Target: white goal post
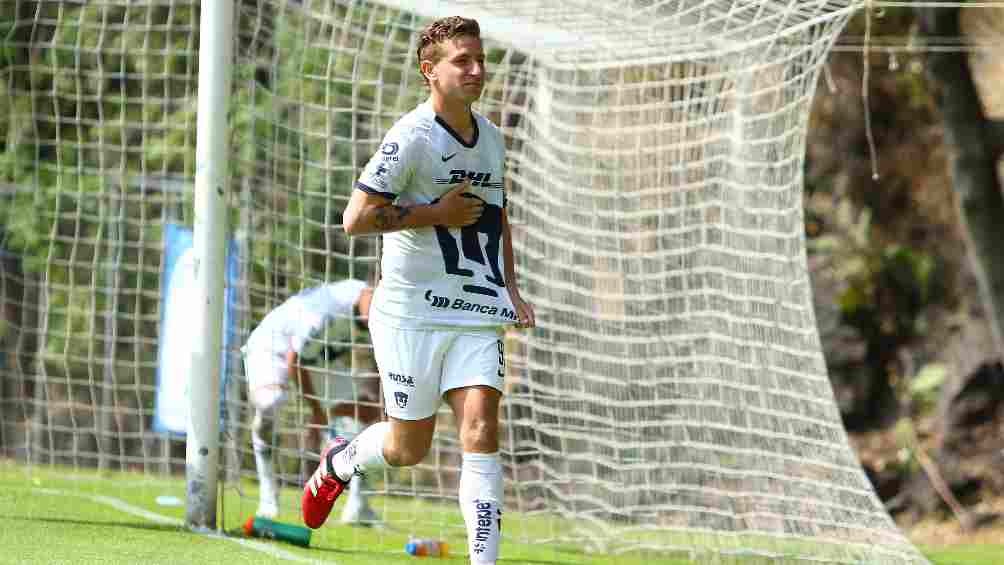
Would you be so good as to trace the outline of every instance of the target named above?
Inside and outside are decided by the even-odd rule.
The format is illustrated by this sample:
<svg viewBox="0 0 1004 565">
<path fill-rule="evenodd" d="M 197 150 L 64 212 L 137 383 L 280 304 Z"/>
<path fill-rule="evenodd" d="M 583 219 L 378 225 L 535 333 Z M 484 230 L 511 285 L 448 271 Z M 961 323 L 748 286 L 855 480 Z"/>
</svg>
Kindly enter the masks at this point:
<svg viewBox="0 0 1004 565">
<path fill-rule="evenodd" d="M 223 503 L 242 515 L 255 510 L 254 472 L 239 346 L 264 313 L 304 287 L 348 277 L 367 279 L 377 272 L 379 240 L 345 237 L 339 222 L 354 181 L 391 123 L 426 96 L 415 62 L 416 33 L 433 17 L 460 14 L 480 20 L 491 76 L 478 109 L 501 127 L 508 145 L 506 183 L 523 295 L 537 308 L 538 329 L 509 335 L 503 445 L 507 506 L 506 543 L 609 554 L 636 552 L 714 563 L 925 563 L 884 510 L 847 441 L 820 349 L 806 261 L 801 190 L 810 104 L 827 54 L 850 16 L 864 5 L 858 0 L 413 0 L 90 0 L 24 1 L 0 6 L 0 126 L 7 134 L 0 148 L 0 379 L 0 454 L 33 465 L 111 469 L 154 477 L 189 475 L 189 524 L 219 528 L 216 483 L 219 468 Z M 387 527 L 380 539 L 427 531 L 451 540 L 465 535 L 455 502 L 460 447 L 445 411 L 432 455 L 412 470 L 389 470 L 370 484 Z M 166 285 L 180 261 L 172 244 L 194 226 L 197 288 L 191 363 L 189 443 L 165 425 L 158 396 L 175 383 L 165 368 Z M 316 462 L 316 446 L 304 444 L 305 409 L 295 400 L 280 421 L 278 463 L 286 489 L 280 499 L 284 517 L 297 516 L 297 488 Z M 372 380 L 371 364 L 316 367 Z M 341 547 L 372 551 L 358 535 L 346 535 Z M 368 347 L 362 332 L 343 346 Z"/>
<path fill-rule="evenodd" d="M 193 254 L 200 267 L 195 269 L 195 304 L 201 306 L 193 311 L 191 341 L 190 406 L 186 442 L 187 523 L 192 527 L 217 528 L 217 475 L 219 452 L 220 387 L 218 386 L 223 342 L 226 273 L 227 193 L 228 110 L 233 68 L 234 6 L 232 2 L 208 2 L 201 5 L 197 119 L 196 162 L 194 197 Z"/>
</svg>

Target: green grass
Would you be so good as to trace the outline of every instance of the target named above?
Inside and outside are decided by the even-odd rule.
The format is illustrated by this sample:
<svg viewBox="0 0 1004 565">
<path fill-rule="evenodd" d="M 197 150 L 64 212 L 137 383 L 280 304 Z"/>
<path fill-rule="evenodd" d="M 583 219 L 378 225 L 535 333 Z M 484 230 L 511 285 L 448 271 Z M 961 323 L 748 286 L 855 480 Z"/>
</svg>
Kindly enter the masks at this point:
<svg viewBox="0 0 1004 565">
<path fill-rule="evenodd" d="M 936 565 L 999 565 L 1004 562 L 1004 543 L 989 545 L 962 545 L 950 547 L 928 548 L 921 548 L 927 558 Z"/>
<path fill-rule="evenodd" d="M 87 470 L 68 471 L 47 467 L 27 467 L 0 460 L 0 563 L 92 563 L 106 565 L 141 563 L 145 565 L 188 563 L 278 563 L 311 562 L 342 565 L 415 564 L 415 559 L 402 551 L 410 534 L 443 538 L 460 553 L 466 553 L 461 520 L 454 504 L 448 505 L 410 500 L 373 500 L 374 505 L 389 524 L 406 524 L 395 528 L 363 528 L 343 526 L 336 522 L 340 507 L 336 506 L 329 524 L 313 533 L 309 549 L 276 542 L 246 539 L 239 535 L 239 526 L 254 510 L 254 492 L 248 484 L 242 497 L 230 486 L 220 505 L 223 527 L 231 536 L 195 534 L 182 526 L 184 507 L 157 505 L 157 498 L 165 495 L 184 499 L 184 478 L 161 478 L 115 472 L 100 474 Z M 588 555 L 567 546 L 503 543 L 504 564 L 558 565 L 622 563 L 626 565 L 681 565 L 688 561 L 644 555 L 616 556 Z M 293 505 L 298 498 L 298 491 L 290 490 L 283 493 L 284 509 L 278 520 L 299 525 L 300 521 Z M 511 529 L 543 527 L 531 518 L 520 523 L 511 519 Z M 464 554 L 432 562 L 461 564 L 467 562 Z"/>
<path fill-rule="evenodd" d="M 195 534 L 183 526 L 183 506 L 161 506 L 155 501 L 162 495 L 184 498 L 184 478 L 153 478 L 136 474 L 64 470 L 48 467 L 27 467 L 0 460 L 0 563 L 97 564 L 254 563 L 258 564 L 308 562 L 344 565 L 416 563 L 402 551 L 409 534 L 443 538 L 460 553 L 465 553 L 463 530 L 456 505 L 411 499 L 374 499 L 374 505 L 393 527 L 355 528 L 337 524 L 337 506 L 328 525 L 314 532 L 309 549 L 276 542 L 246 539 L 237 534 L 239 525 L 254 511 L 252 484 L 241 485 L 242 496 L 230 485 L 220 504 L 222 525 L 231 536 Z M 541 565 L 589 565 L 613 563 L 628 565 L 682 565 L 690 560 L 652 552 L 610 556 L 583 553 L 580 548 L 551 543 L 529 544 L 504 542 L 501 563 Z M 1003 562 L 1004 545 L 992 546 L 960 546 L 927 550 L 926 555 L 936 565 L 989 565 Z M 544 538 L 555 528 L 570 526 L 538 516 L 517 517 L 510 511 L 506 525 L 508 539 Z M 298 525 L 295 504 L 299 494 L 291 489 L 282 496 L 287 505 L 278 519 Z M 625 533 L 636 539 L 658 535 L 664 545 L 669 533 Z M 693 547 L 696 537 L 681 533 L 678 545 Z M 432 562 L 461 564 L 467 561 L 462 555 Z M 758 564 L 770 561 L 752 557 L 732 562 Z"/>
</svg>

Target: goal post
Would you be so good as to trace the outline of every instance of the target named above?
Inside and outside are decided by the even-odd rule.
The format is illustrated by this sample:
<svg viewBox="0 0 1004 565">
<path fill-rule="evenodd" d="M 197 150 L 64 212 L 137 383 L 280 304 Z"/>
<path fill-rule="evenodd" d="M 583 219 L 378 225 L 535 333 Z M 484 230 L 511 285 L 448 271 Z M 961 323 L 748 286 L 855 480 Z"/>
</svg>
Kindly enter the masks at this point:
<svg viewBox="0 0 1004 565">
<path fill-rule="evenodd" d="M 220 455 L 220 378 L 223 347 L 225 288 L 227 265 L 225 254 L 228 226 L 226 210 L 228 186 L 228 113 L 233 67 L 233 44 L 234 2 L 226 0 L 201 3 L 200 27 L 194 208 L 193 251 L 198 265 L 196 269 L 192 325 L 189 423 L 186 438 L 186 519 L 188 526 L 215 529 L 217 525 L 217 483 Z"/>
<path fill-rule="evenodd" d="M 256 509 L 256 486 L 245 384 L 237 347 L 268 311 L 302 288 L 350 277 L 366 279 L 378 271 L 379 239 L 346 237 L 339 224 L 355 180 L 393 122 L 427 96 L 414 60 L 417 34 L 432 17 L 461 14 L 480 20 L 490 75 L 477 109 L 501 128 L 507 145 L 506 184 L 521 290 L 539 314 L 536 330 L 507 336 L 508 370 L 502 413 L 502 455 L 506 477 L 506 546 L 608 554 L 639 552 L 712 563 L 925 563 L 882 507 L 848 443 L 828 380 L 812 306 L 802 213 L 802 180 L 810 105 L 828 51 L 861 1 L 588 0 L 212 0 L 49 0 L 6 3 L 0 9 L 0 125 L 7 133 L 0 147 L 0 347 L 0 451 L 26 464 L 82 473 L 97 466 L 150 479 L 187 477 L 189 525 L 226 528 Z M 375 509 L 390 526 L 370 536 L 338 530 L 340 549 L 395 551 L 406 534 L 441 537 L 461 548 L 465 529 L 455 502 L 461 448 L 445 408 L 431 455 L 412 469 L 390 469 L 370 481 Z M 297 517 L 300 486 L 316 464 L 318 447 L 304 443 L 309 412 L 295 393 L 276 427 L 276 463 L 283 485 L 280 516 Z M 166 323 L 167 270 L 176 263 L 173 235 L 191 230 L 198 262 L 190 326 Z M 157 394 L 180 379 L 191 384 L 189 443 L 157 427 Z M 357 382 L 374 378 L 364 333 L 344 344 L 362 353 L 311 367 L 319 375 L 347 372 Z M 192 340 L 192 372 L 175 377 L 159 354 L 166 340 Z M 224 288 L 237 289 L 228 326 Z M 217 475 L 223 465 L 222 507 L 216 508 Z M 230 270 L 223 249 L 233 249 L 238 267 Z M 217 411 L 222 387 L 226 418 Z"/>
</svg>

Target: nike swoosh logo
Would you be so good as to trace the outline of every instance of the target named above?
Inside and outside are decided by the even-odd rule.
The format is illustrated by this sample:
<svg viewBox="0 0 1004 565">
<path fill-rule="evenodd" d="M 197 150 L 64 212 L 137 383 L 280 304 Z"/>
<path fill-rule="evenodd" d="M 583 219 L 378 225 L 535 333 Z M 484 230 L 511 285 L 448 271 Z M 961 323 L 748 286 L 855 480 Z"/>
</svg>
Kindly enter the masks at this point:
<svg viewBox="0 0 1004 565">
<path fill-rule="evenodd" d="M 449 155 L 445 155 L 441 157 L 443 163 L 448 161 L 457 155 L 456 151 L 455 153 Z"/>
</svg>

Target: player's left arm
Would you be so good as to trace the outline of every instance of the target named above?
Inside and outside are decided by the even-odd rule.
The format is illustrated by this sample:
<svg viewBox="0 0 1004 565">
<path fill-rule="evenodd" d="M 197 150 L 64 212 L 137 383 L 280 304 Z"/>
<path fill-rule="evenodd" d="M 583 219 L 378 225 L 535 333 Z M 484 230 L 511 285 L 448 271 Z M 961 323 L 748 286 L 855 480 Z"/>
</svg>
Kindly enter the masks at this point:
<svg viewBox="0 0 1004 565">
<path fill-rule="evenodd" d="M 518 287 L 515 269 L 515 263 L 510 226 L 506 208 L 502 208 L 502 223 L 503 257 L 506 286 L 517 315 L 517 328 L 533 328 L 535 324 L 535 314 L 532 306 L 521 297 Z"/>
<path fill-rule="evenodd" d="M 296 382 L 305 401 L 311 408 L 312 415 L 311 424 L 307 431 L 311 443 L 315 445 L 319 444 L 321 430 L 328 426 L 327 417 L 314 388 L 311 373 L 306 368 L 302 366 L 300 357 L 295 348 L 290 345 L 286 354 L 286 361 L 289 373 Z"/>
</svg>

